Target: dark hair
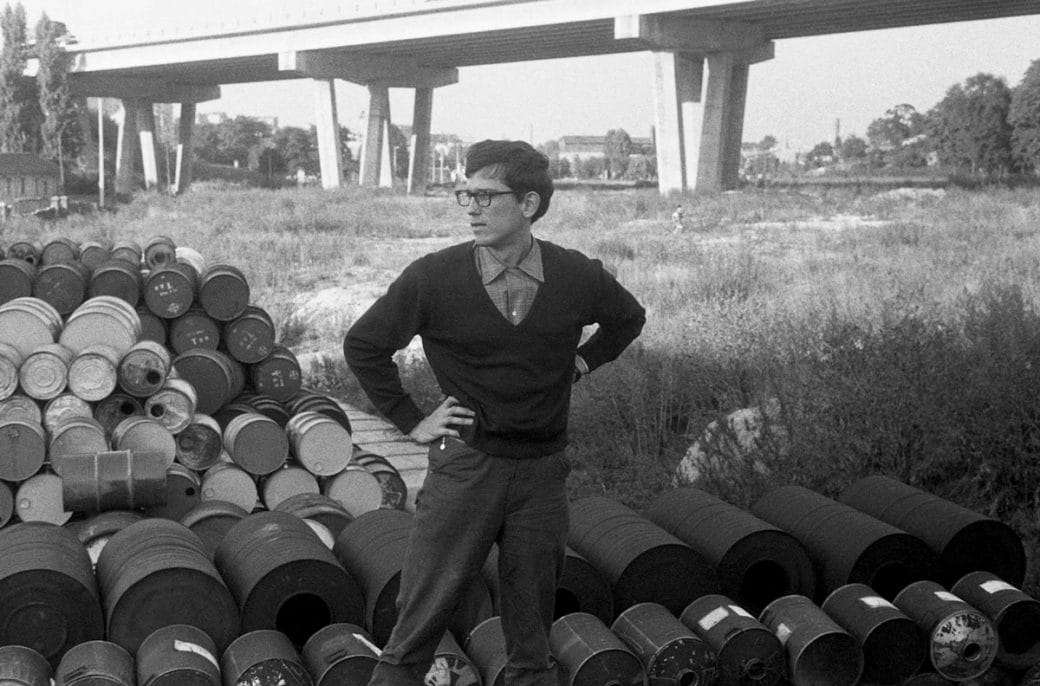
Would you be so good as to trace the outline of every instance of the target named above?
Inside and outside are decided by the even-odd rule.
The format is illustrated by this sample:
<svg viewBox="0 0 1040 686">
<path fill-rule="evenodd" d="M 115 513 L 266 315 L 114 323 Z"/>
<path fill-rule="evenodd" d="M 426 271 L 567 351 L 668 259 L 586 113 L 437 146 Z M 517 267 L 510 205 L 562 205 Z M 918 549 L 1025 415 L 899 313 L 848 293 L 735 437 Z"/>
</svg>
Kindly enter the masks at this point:
<svg viewBox="0 0 1040 686">
<path fill-rule="evenodd" d="M 519 195 L 534 191 L 539 195 L 540 201 L 539 207 L 531 219 L 532 223 L 545 214 L 554 190 L 552 179 L 548 171 L 548 158 L 529 144 L 523 141 L 489 140 L 474 143 L 467 151 L 465 173 L 467 178 L 483 168 L 495 167 L 490 173 Z"/>
</svg>

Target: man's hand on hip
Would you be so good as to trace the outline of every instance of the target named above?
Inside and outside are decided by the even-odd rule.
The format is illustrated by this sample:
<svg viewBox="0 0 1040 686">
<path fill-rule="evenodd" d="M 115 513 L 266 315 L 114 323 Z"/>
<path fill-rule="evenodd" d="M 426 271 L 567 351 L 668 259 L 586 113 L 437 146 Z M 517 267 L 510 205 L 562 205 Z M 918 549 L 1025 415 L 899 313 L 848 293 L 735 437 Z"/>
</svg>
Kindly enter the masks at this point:
<svg viewBox="0 0 1040 686">
<path fill-rule="evenodd" d="M 421 444 L 425 444 L 446 436 L 458 438 L 461 434 L 455 426 L 473 425 L 475 412 L 463 406 L 453 396 L 447 396 L 435 410 L 416 425 L 409 433 L 409 437 Z"/>
</svg>

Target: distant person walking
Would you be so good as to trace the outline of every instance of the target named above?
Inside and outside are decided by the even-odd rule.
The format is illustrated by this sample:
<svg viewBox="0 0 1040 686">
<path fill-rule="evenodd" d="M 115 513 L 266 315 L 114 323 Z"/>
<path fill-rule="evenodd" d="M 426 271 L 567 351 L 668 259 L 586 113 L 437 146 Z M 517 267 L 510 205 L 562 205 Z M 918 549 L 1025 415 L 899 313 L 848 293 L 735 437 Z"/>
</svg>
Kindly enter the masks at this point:
<svg viewBox="0 0 1040 686">
<path fill-rule="evenodd" d="M 547 158 L 523 141 L 486 141 L 471 146 L 465 162 L 465 187 L 455 192 L 458 204 L 464 208 L 474 239 L 425 256 L 411 263 L 346 334 L 343 351 L 350 368 L 378 410 L 415 441 L 429 445 L 427 476 L 417 496 L 414 524 L 401 574 L 397 622 L 370 680 L 370 686 L 418 686 L 423 684 L 437 645 L 465 591 L 478 581 L 493 544 L 497 544 L 501 619 L 507 650 L 504 682 L 512 686 L 557 686 L 556 665 L 550 654 L 548 636 L 554 616 L 555 592 L 563 567 L 569 523 L 566 478 L 571 468 L 565 453 L 571 386 L 575 381 L 618 356 L 642 331 L 645 309 L 595 259 L 532 236 L 531 225 L 546 213 L 553 190 Z M 392 355 L 420 334 L 425 353 L 445 398 L 428 416 L 404 390 Z M 598 324 L 598 330 L 579 346 L 584 325 Z"/>
<path fill-rule="evenodd" d="M 675 206 L 675 209 L 672 214 L 673 233 L 677 234 L 681 233 L 685 230 L 684 217 L 684 207 L 680 204 Z"/>
</svg>

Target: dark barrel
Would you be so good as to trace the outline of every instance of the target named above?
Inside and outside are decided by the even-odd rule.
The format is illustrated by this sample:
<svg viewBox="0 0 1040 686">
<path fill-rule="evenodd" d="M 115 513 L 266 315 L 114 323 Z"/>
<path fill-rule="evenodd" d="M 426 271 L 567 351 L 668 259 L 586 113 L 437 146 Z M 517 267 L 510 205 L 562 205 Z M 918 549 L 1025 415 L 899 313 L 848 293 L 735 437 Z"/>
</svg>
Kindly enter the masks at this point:
<svg viewBox="0 0 1040 686">
<path fill-rule="evenodd" d="M 30 297 L 32 293 L 32 287 L 36 272 L 35 266 L 24 260 L 13 258 L 0 259 L 0 304 L 4 303 L 19 297 Z"/>
<path fill-rule="evenodd" d="M 290 514 L 281 512 L 257 512 L 233 525 L 217 548 L 215 562 L 233 592 L 241 610 L 241 631 L 246 632 L 262 629 L 276 629 L 286 635 L 295 644 L 302 647 L 315 631 L 333 622 L 362 623 L 364 615 L 364 603 L 358 583 L 304 521 Z"/>
<path fill-rule="evenodd" d="M 129 525 L 112 536 L 102 551 L 97 564 L 97 576 L 104 604 L 108 639 L 135 653 L 144 637 L 156 629 L 169 624 L 190 624 L 206 632 L 219 647 L 226 647 L 239 631 L 239 615 L 232 595 L 208 557 L 198 536 L 179 523 L 162 518 L 149 518 Z"/>
<path fill-rule="evenodd" d="M 38 270 L 33 285 L 33 296 L 51 304 L 62 315 L 69 315 L 86 300 L 90 273 L 83 265 L 77 262 L 47 264 Z"/>
<path fill-rule="evenodd" d="M 863 584 L 848 584 L 833 591 L 826 599 L 821 609 L 856 639 L 863 653 L 864 663 L 863 679 L 868 682 L 883 684 L 899 683 L 916 673 L 924 663 L 927 655 L 927 642 L 924 634 L 917 624 L 889 601 L 881 597 L 871 588 Z"/>
<path fill-rule="evenodd" d="M 198 503 L 181 517 L 180 523 L 192 530 L 202 541 L 209 557 L 214 558 L 217 549 L 229 530 L 236 524 L 248 516 L 249 512 L 234 503 L 220 500 L 206 500 Z"/>
<path fill-rule="evenodd" d="M 273 319 L 263 308 L 249 304 L 239 316 L 226 324 L 222 333 L 222 338 L 229 354 L 234 358 L 244 364 L 255 364 L 265 359 L 273 350 L 277 333 Z"/>
<path fill-rule="evenodd" d="M 617 501 L 602 497 L 589 497 L 574 501 L 571 505 L 569 545 L 602 572 L 611 584 L 615 609 L 622 609 L 641 602 L 657 602 L 676 614 L 696 598 L 718 590 L 718 580 L 714 570 L 700 554 L 668 532 Z"/>
<path fill-rule="evenodd" d="M 96 270 L 100 266 L 111 259 L 112 243 L 109 239 L 100 238 L 96 240 L 89 240 L 80 244 L 80 261 L 92 271 Z"/>
<path fill-rule="evenodd" d="M 173 319 L 185 313 L 193 303 L 197 277 L 193 268 L 188 265 L 180 263 L 171 263 L 152 270 L 144 281 L 143 300 L 148 310 L 163 319 Z"/>
<path fill-rule="evenodd" d="M 349 684 L 367 684 L 378 660 L 379 652 L 369 636 L 362 627 L 347 623 L 333 623 L 314 633 L 304 646 L 302 652 L 303 661 L 317 686 L 345 686 Z"/>
<path fill-rule="evenodd" d="M 19 645 L 5 645 L 0 648 L 0 684 L 14 686 L 51 686 L 52 666 L 38 651 Z"/>
<path fill-rule="evenodd" d="M 940 675 L 954 681 L 965 681 L 982 675 L 993 664 L 998 648 L 998 637 L 994 626 L 986 616 L 934 581 L 922 580 L 906 586 L 894 599 L 894 604 L 917 623 L 927 636 L 930 666 Z"/>
<path fill-rule="evenodd" d="M 120 298 L 136 308 L 140 300 L 143 285 L 140 270 L 135 266 L 123 260 L 109 260 L 92 271 L 88 284 L 88 297 L 94 297 L 104 295 Z"/>
<path fill-rule="evenodd" d="M 718 668 L 717 680 L 718 686 L 777 686 L 785 682 L 787 672 L 785 655 L 783 646 L 775 634 L 748 612 L 724 595 L 710 594 L 698 598 L 687 606 L 680 616 L 681 622 L 695 632 L 716 652 Z"/>
<path fill-rule="evenodd" d="M 47 265 L 77 261 L 80 255 L 80 245 L 74 240 L 65 236 L 58 236 L 45 243 L 41 252 L 41 264 Z"/>
<path fill-rule="evenodd" d="M 21 259 L 34 265 L 39 265 L 42 251 L 44 246 L 39 240 L 22 239 L 13 241 L 7 248 L 6 257 Z"/>
<path fill-rule="evenodd" d="M 554 620 L 550 633 L 550 649 L 565 672 L 569 686 L 644 686 L 648 680 L 642 661 L 600 620 L 589 613 L 573 613 Z"/>
<path fill-rule="evenodd" d="M 401 510 L 377 509 L 362 514 L 341 530 L 333 549 L 334 554 L 360 585 L 365 602 L 364 625 L 380 645 L 386 642 L 397 619 L 396 601 L 399 588 L 401 571 L 414 518 L 412 514 Z M 491 615 L 491 598 L 483 579 L 478 578 L 467 586 L 466 595 L 449 623 L 449 628 L 457 635 L 465 635 L 477 624 Z"/>
<path fill-rule="evenodd" d="M 354 519 L 341 503 L 329 497 L 319 493 L 299 493 L 279 502 L 274 509 L 278 511 L 287 512 L 303 519 L 308 519 L 316 521 L 327 527 L 335 540 L 346 526 Z"/>
<path fill-rule="evenodd" d="M 126 261 L 134 265 L 135 267 L 140 268 L 142 259 L 142 248 L 137 242 L 131 239 L 122 239 L 114 242 L 111 251 L 111 255 L 112 259 L 118 259 Z"/>
<path fill-rule="evenodd" d="M 259 476 L 270 474 L 283 466 L 289 456 L 289 440 L 284 430 L 273 420 L 257 412 L 245 412 L 231 419 L 224 429 L 223 436 L 224 447 L 234 463 L 251 474 Z"/>
<path fill-rule="evenodd" d="M 314 682 L 304 665 L 299 654 L 288 637 L 278 631 L 269 629 L 259 629 L 244 633 L 229 646 L 221 658 L 221 668 L 225 686 L 312 686 Z"/>
<path fill-rule="evenodd" d="M 138 686 L 221 686 L 221 676 L 216 645 L 207 633 L 194 626 L 185 624 L 171 624 L 157 629 L 144 638 L 136 653 L 136 669 Z"/>
<path fill-rule="evenodd" d="M 101 640 L 94 640 L 81 643 L 73 647 L 64 655 L 55 671 L 55 686 L 135 686 L 134 659 L 125 649 L 112 642 Z"/>
<path fill-rule="evenodd" d="M 142 258 L 146 266 L 150 269 L 157 269 L 176 262 L 176 245 L 173 239 L 164 235 L 158 235 L 150 238 L 146 243 L 142 252 Z"/>
<path fill-rule="evenodd" d="M 198 402 L 196 411 L 212 415 L 240 392 L 241 386 L 244 380 L 244 372 L 239 364 L 220 351 L 201 348 L 189 350 L 176 356 L 171 363 L 181 377 L 193 385 L 196 390 Z"/>
<path fill-rule="evenodd" d="M 988 571 L 977 571 L 966 574 L 951 587 L 951 592 L 988 617 L 995 626 L 999 640 L 999 646 L 995 661 L 997 665 L 1013 669 L 1026 669 L 1040 663 L 1040 601 Z"/>
<path fill-rule="evenodd" d="M 0 616 L 6 619 L 0 627 L 0 644 L 24 646 L 38 652 L 55 667 L 68 649 L 82 642 L 104 638 L 104 623 L 97 585 L 89 555 L 74 533 L 62 527 L 42 522 L 24 522 L 0 530 Z"/>
<path fill-rule="evenodd" d="M 841 502 L 909 533 L 924 541 L 939 557 L 943 584 L 950 585 L 970 571 L 989 571 L 1013 585 L 1021 586 L 1025 576 L 1026 564 L 1025 551 L 1020 537 L 1007 524 L 886 476 L 874 475 L 859 480 L 849 486 L 841 495 Z"/>
<path fill-rule="evenodd" d="M 788 533 L 739 508 L 697 488 L 678 488 L 663 493 L 654 500 L 646 512 L 649 519 L 699 552 L 715 567 L 722 592 L 753 613 L 759 612 L 772 600 L 790 594 L 815 595 L 816 577 L 812 561 L 802 544 Z"/>
<path fill-rule="evenodd" d="M 152 312 L 143 304 L 139 304 L 136 309 L 138 315 L 141 323 L 141 340 L 151 340 L 165 346 L 167 341 L 167 324 L 165 319 L 159 317 Z"/>
<path fill-rule="evenodd" d="M 215 320 L 200 308 L 193 307 L 181 315 L 168 321 L 168 344 L 175 354 L 179 354 L 195 348 L 217 349 L 220 343 L 220 328 Z"/>
<path fill-rule="evenodd" d="M 831 686 L 854 686 L 859 682 L 863 669 L 863 653 L 854 637 L 847 632 L 806 596 L 798 595 L 788 595 L 775 600 L 764 608 L 759 620 L 772 630 L 785 646 L 788 658 L 788 667 L 791 681 L 796 684 L 817 684 Z"/>
<path fill-rule="evenodd" d="M 751 508 L 753 514 L 793 535 L 805 546 L 817 567 L 818 579 L 817 596 L 823 596 L 848 583 L 863 583 L 874 589 L 883 597 L 890 599 L 906 585 L 917 580 L 937 578 L 937 560 L 929 547 L 919 539 L 891 525 L 801 486 L 790 485 L 774 489 L 758 500 Z"/>
<path fill-rule="evenodd" d="M 288 401 L 300 391 L 302 382 L 302 373 L 298 360 L 293 352 L 284 346 L 276 344 L 266 358 L 251 366 L 250 373 L 253 386 L 257 392 L 274 398 L 282 402 Z"/>
<path fill-rule="evenodd" d="M 642 662 L 651 683 L 673 684 L 677 686 L 708 686 L 715 681 L 717 666 L 717 656 L 710 646 L 664 607 L 655 603 L 641 603 L 628 608 L 618 616 L 610 628 Z"/>
<path fill-rule="evenodd" d="M 326 394 L 307 388 L 302 389 L 286 403 L 290 413 L 295 414 L 307 411 L 315 411 L 335 419 L 348 433 L 352 433 L 351 423 L 343 407 L 335 400 Z"/>
<path fill-rule="evenodd" d="M 197 300 L 206 313 L 215 320 L 224 322 L 233 320 L 242 314 L 249 303 L 250 289 L 246 278 L 240 269 L 227 264 L 213 264 L 206 267 L 199 276 Z"/>
<path fill-rule="evenodd" d="M 94 408 L 94 417 L 102 426 L 106 432 L 106 436 L 110 439 L 115 428 L 124 420 L 131 417 L 144 415 L 144 409 L 139 400 L 131 396 L 120 393 L 114 393 L 96 404 Z"/>
<path fill-rule="evenodd" d="M 139 512 L 131 511 L 112 510 L 93 515 L 89 518 L 68 523 L 66 527 L 75 533 L 80 542 L 84 545 L 94 565 L 96 564 L 101 552 L 112 535 L 129 525 L 142 519 L 143 515 Z"/>
<path fill-rule="evenodd" d="M 505 686 L 505 676 L 506 652 L 505 639 L 499 616 L 494 616 L 485 620 L 472 629 L 468 634 L 464 646 L 464 651 L 472 660 L 480 674 L 483 686 Z"/>
<path fill-rule="evenodd" d="M 154 452 L 121 450 L 63 456 L 61 462 L 62 492 L 64 507 L 70 510 L 84 512 L 99 512 L 107 510 L 127 510 L 164 504 L 166 500 L 166 459 L 161 453 Z"/>
</svg>

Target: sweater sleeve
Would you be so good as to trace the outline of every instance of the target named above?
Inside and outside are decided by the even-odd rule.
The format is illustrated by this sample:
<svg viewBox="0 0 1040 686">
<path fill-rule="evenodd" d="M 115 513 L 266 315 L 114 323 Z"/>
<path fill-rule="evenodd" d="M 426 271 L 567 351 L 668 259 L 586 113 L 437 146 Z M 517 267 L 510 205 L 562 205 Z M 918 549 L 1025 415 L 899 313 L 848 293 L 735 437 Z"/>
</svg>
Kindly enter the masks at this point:
<svg viewBox="0 0 1040 686">
<path fill-rule="evenodd" d="M 411 431 L 422 419 L 424 415 L 412 398 L 403 388 L 399 370 L 393 359 L 394 352 L 406 347 L 419 330 L 421 319 L 419 296 L 421 289 L 421 269 L 417 261 L 406 268 L 387 290 L 349 329 L 344 339 L 343 349 L 347 365 L 378 411 L 404 433 Z"/>
<path fill-rule="evenodd" d="M 645 310 L 631 293 L 604 269 L 598 260 L 592 260 L 595 298 L 593 319 L 599 328 L 576 351 L 586 363 L 590 371 L 617 358 L 640 334 L 646 320 Z"/>
</svg>

